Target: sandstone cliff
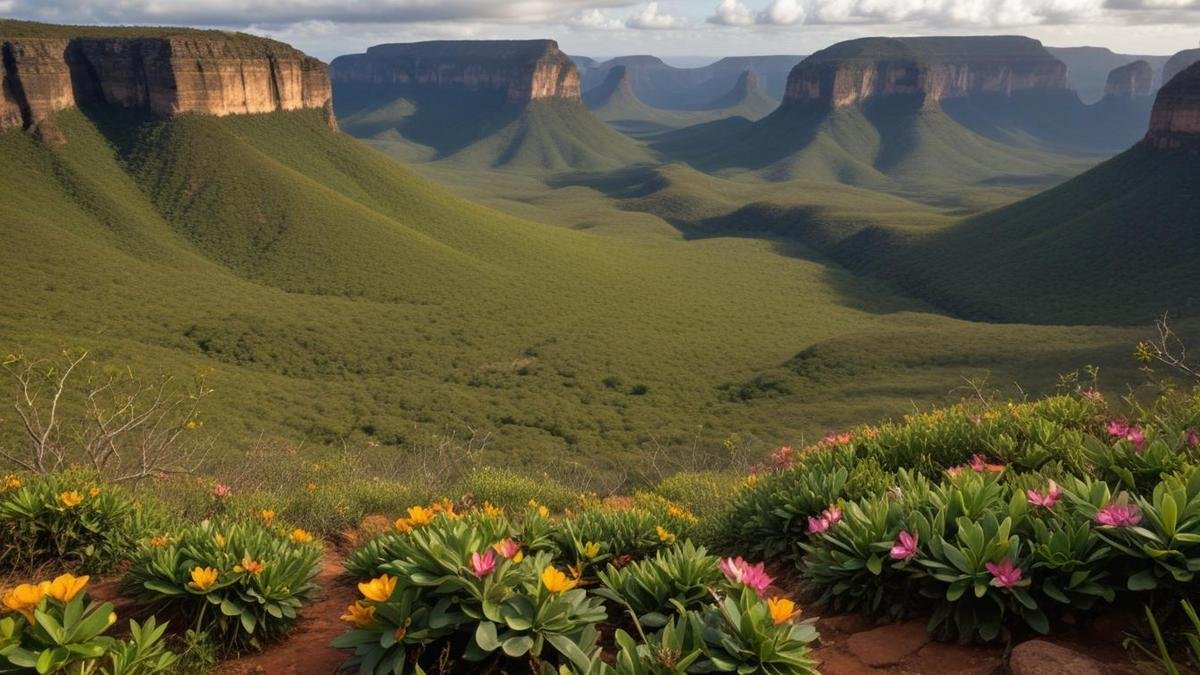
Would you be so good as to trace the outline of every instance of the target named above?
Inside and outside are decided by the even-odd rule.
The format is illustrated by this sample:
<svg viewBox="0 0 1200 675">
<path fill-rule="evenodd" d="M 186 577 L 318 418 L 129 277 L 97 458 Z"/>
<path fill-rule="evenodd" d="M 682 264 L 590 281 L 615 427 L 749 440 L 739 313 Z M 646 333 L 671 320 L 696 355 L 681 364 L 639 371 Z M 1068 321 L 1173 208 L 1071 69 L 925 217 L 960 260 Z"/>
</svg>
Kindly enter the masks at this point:
<svg viewBox="0 0 1200 675">
<path fill-rule="evenodd" d="M 837 108 L 856 104 L 873 98 L 906 96 L 920 99 L 924 105 L 933 105 L 942 100 L 980 95 L 1012 96 L 1019 93 L 1041 91 L 1063 92 L 1067 90 L 1066 67 L 1046 51 L 1037 41 L 1021 37 L 959 37 L 955 38 L 867 38 L 839 43 L 812 55 L 796 66 L 790 74 L 784 100 L 785 105 L 819 105 Z"/>
<path fill-rule="evenodd" d="M 1105 91 L 1105 97 L 1130 98 L 1136 97 L 1149 96 L 1152 92 L 1154 77 L 1153 67 L 1146 60 L 1138 60 L 1112 70 L 1108 76 Z"/>
<path fill-rule="evenodd" d="M 1146 142 L 1158 148 L 1171 149 L 1200 144 L 1200 62 L 1192 65 L 1177 75 L 1159 90 L 1152 110 L 1149 130 L 1146 136 Z"/>
<path fill-rule="evenodd" d="M 200 114 L 220 116 L 312 108 L 325 109 L 332 126 L 331 89 L 325 64 L 281 43 L 245 35 L 191 30 L 53 27 L 19 22 L 0 22 L 0 54 L 3 60 L 0 105 L 0 129 L 18 127 L 53 134 L 46 124 L 55 112 L 79 105 L 110 105 L 147 109 L 159 115 Z M 153 36 L 153 30 L 162 30 L 165 34 Z"/>
<path fill-rule="evenodd" d="M 481 92 L 503 92 L 508 102 L 521 103 L 539 99 L 554 98 L 581 101 L 580 75 L 575 65 L 553 40 L 525 40 L 521 41 L 439 41 L 403 44 L 384 44 L 369 48 L 366 53 L 337 57 L 331 64 L 332 78 L 337 83 L 379 85 L 410 85 Z"/>
</svg>

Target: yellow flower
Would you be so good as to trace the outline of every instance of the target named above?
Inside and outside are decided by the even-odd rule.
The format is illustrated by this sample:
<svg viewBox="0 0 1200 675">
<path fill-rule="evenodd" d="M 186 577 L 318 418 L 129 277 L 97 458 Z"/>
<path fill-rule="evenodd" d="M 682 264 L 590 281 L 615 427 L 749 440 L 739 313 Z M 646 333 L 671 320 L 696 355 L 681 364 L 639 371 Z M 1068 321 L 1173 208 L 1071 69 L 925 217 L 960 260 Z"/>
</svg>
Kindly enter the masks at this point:
<svg viewBox="0 0 1200 675">
<path fill-rule="evenodd" d="M 365 583 L 359 583 L 358 587 L 363 596 L 367 599 L 377 602 L 388 602 L 395 589 L 397 578 L 384 574 L 379 577 Z"/>
<path fill-rule="evenodd" d="M 771 597 L 767 602 L 770 615 L 775 625 L 777 625 L 791 620 L 800 614 L 800 610 L 796 609 L 795 603 L 791 599 L 776 597 Z"/>
<path fill-rule="evenodd" d="M 74 508 L 83 502 L 83 496 L 77 491 L 68 491 L 59 495 L 58 499 L 66 508 Z"/>
<path fill-rule="evenodd" d="M 15 490 L 22 487 L 22 481 L 16 475 L 6 475 L 3 481 L 0 481 L 0 487 L 4 490 Z"/>
<path fill-rule="evenodd" d="M 430 524 L 434 519 L 436 514 L 434 510 L 425 508 L 420 506 L 414 506 L 407 509 L 411 526 L 422 526 Z"/>
<path fill-rule="evenodd" d="M 169 543 L 169 538 L 166 536 L 153 536 L 150 541 L 150 545 L 154 547 L 166 547 Z"/>
<path fill-rule="evenodd" d="M 759 480 L 757 474 L 750 474 L 745 480 L 745 485 L 749 488 L 754 489 L 758 484 Z"/>
<path fill-rule="evenodd" d="M 489 501 L 485 501 L 482 509 L 485 516 L 491 518 L 499 517 L 503 515 L 503 510 L 494 506 Z"/>
<path fill-rule="evenodd" d="M 313 535 L 305 530 L 297 528 L 292 531 L 290 535 L 290 540 L 295 543 L 307 543 L 313 541 Z"/>
<path fill-rule="evenodd" d="M 578 584 L 580 580 L 570 578 L 564 573 L 550 564 L 541 572 L 540 579 L 543 585 L 550 591 L 554 593 L 561 593 L 575 588 Z"/>
<path fill-rule="evenodd" d="M 218 570 L 210 567 L 203 567 L 196 566 L 191 573 L 191 581 L 190 585 L 201 591 L 205 591 L 215 584 L 218 580 L 219 574 Z"/>
<path fill-rule="evenodd" d="M 260 511 L 259 516 L 264 525 L 270 525 L 274 520 L 276 516 L 276 512 L 273 510 L 268 509 Z"/>
<path fill-rule="evenodd" d="M 100 488 L 96 487 L 92 487 L 89 491 L 89 495 L 91 498 L 95 498 L 99 496 L 101 492 Z"/>
<path fill-rule="evenodd" d="M 549 509 L 543 505 L 538 507 L 538 514 L 543 518 L 548 518 L 550 514 Z"/>
<path fill-rule="evenodd" d="M 376 609 L 374 606 L 366 605 L 360 602 L 355 602 L 348 606 L 345 614 L 340 617 L 341 620 L 352 624 L 360 628 L 365 628 L 371 625 L 374 621 L 374 614 Z"/>
<path fill-rule="evenodd" d="M 394 522 L 395 529 L 405 533 L 410 533 L 412 530 L 412 521 L 407 518 L 399 518 Z"/>
<path fill-rule="evenodd" d="M 676 539 L 676 535 L 672 533 L 660 526 L 656 526 L 656 531 L 661 542 L 668 543 L 673 543 Z"/>
<path fill-rule="evenodd" d="M 600 544 L 593 542 L 588 542 L 583 546 L 582 553 L 588 558 L 596 558 L 600 553 L 601 548 Z"/>
<path fill-rule="evenodd" d="M 306 487 L 308 491 L 316 491 L 318 487 L 316 483 L 312 482 L 309 482 Z"/>
<path fill-rule="evenodd" d="M 671 517 L 680 519 L 694 523 L 698 522 L 698 518 L 689 511 L 680 507 L 674 505 L 668 506 L 668 515 Z"/>
<path fill-rule="evenodd" d="M 9 611 L 15 611 L 21 613 L 31 624 L 34 620 L 33 610 L 45 596 L 50 586 L 49 582 L 43 581 L 36 585 L 32 584 L 21 584 L 7 593 L 3 599 L 3 605 Z"/>
<path fill-rule="evenodd" d="M 528 503 L 528 507 L 536 509 L 539 505 L 537 501 L 533 499 L 530 499 Z"/>
<path fill-rule="evenodd" d="M 224 548 L 226 541 L 225 537 L 221 533 L 216 533 L 213 538 L 215 545 L 219 548 Z"/>
<path fill-rule="evenodd" d="M 90 577 L 86 576 L 76 577 L 68 573 L 56 577 L 50 584 L 47 590 L 49 595 L 62 602 L 69 602 L 78 595 L 88 583 Z"/>
<path fill-rule="evenodd" d="M 185 424 L 185 428 L 189 430 L 193 430 L 199 427 L 200 423 L 196 420 L 188 420 Z"/>
<path fill-rule="evenodd" d="M 266 566 L 262 563 L 251 559 L 246 555 L 239 564 L 234 566 L 233 571 L 239 574 L 243 574 L 257 575 L 261 573 Z"/>
</svg>

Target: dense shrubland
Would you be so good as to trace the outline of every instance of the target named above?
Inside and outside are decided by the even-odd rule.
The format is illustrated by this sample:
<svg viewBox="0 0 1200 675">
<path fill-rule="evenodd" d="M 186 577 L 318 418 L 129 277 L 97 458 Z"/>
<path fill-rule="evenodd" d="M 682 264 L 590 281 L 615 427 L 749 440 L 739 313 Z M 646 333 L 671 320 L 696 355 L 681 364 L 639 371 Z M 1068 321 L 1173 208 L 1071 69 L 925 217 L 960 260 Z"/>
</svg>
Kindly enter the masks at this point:
<svg viewBox="0 0 1200 675">
<path fill-rule="evenodd" d="M 543 475 L 534 477 L 481 464 L 475 439 L 416 462 L 408 482 L 395 471 L 382 478 L 351 452 L 314 459 L 301 449 L 262 447 L 247 457 L 242 471 L 221 480 L 163 470 L 128 482 L 94 464 L 19 465 L 0 476 L 0 564 L 15 574 L 4 580 L 0 656 L 18 668 L 80 660 L 113 672 L 156 672 L 177 663 L 168 646 L 183 651 L 186 668 L 196 669 L 285 637 L 310 598 L 327 540 L 343 548 L 342 564 L 362 594 L 341 616 L 350 626 L 336 644 L 347 651 L 347 668 L 373 673 L 446 668 L 578 673 L 809 672 L 816 630 L 795 601 L 827 613 L 858 612 L 883 621 L 924 616 L 935 638 L 965 641 L 1009 641 L 1122 608 L 1146 608 L 1150 655 L 1163 661 L 1193 644 L 1188 620 L 1200 594 L 1200 391 L 1165 385 L 1154 394 L 1109 401 L 1095 389 L 1069 380 L 1067 393 L 1024 402 L 973 400 L 827 436 L 808 448 L 781 448 L 749 471 L 680 473 L 623 496 L 602 497 Z M 132 626 L 125 643 L 105 634 L 116 617 L 78 591 L 88 582 L 70 575 L 115 571 L 123 576 L 122 590 L 154 618 Z M 1163 351 L 1141 350 L 1147 361 L 1171 361 Z"/>
</svg>

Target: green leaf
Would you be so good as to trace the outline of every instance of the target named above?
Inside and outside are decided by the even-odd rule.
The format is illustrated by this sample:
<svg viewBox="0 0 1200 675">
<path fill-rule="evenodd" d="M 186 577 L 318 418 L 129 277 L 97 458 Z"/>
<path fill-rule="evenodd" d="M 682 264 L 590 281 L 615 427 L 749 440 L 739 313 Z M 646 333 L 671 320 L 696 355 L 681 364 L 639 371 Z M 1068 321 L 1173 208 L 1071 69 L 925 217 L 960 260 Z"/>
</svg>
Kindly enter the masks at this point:
<svg viewBox="0 0 1200 675">
<path fill-rule="evenodd" d="M 534 646 L 534 640 L 528 636 L 517 636 L 505 640 L 502 644 L 502 648 L 505 654 L 513 659 L 524 655 Z"/>
<path fill-rule="evenodd" d="M 479 623 L 475 632 L 475 643 L 482 649 L 487 652 L 495 651 L 501 647 L 497 634 L 496 625 L 489 621 L 484 621 Z"/>
<path fill-rule="evenodd" d="M 1158 585 L 1152 569 L 1145 569 L 1129 577 L 1127 583 L 1128 589 L 1132 591 L 1146 591 L 1155 589 Z"/>
</svg>

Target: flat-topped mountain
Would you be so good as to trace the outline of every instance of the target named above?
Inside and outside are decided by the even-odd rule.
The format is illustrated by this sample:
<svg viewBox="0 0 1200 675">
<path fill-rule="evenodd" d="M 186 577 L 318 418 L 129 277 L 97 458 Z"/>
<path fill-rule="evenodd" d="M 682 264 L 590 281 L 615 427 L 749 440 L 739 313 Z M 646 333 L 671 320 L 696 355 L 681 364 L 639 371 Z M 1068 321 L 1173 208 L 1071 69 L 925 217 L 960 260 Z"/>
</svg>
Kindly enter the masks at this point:
<svg viewBox="0 0 1200 675">
<path fill-rule="evenodd" d="M 332 91 L 325 64 L 283 43 L 242 34 L 183 29 L 123 28 L 58 26 L 15 21 L 0 21 L 0 51 L 3 57 L 0 129 L 19 126 L 57 137 L 48 122 L 54 113 L 77 106 L 106 105 L 145 109 L 159 115 L 200 114 L 218 116 L 330 107 Z"/>
<path fill-rule="evenodd" d="M 1105 89 L 1105 97 L 1116 97 L 1129 98 L 1152 95 L 1153 91 L 1154 73 L 1151 64 L 1143 59 L 1112 69 L 1108 76 Z"/>
<path fill-rule="evenodd" d="M 1195 145 L 1200 139 L 1200 61 L 1176 75 L 1160 89 L 1151 114 L 1150 125 L 1145 141 L 1154 147 L 1171 149 Z"/>
<path fill-rule="evenodd" d="M 338 57 L 331 64 L 335 105 L 345 130 L 404 161 L 450 160 L 476 168 L 502 167 L 532 171 L 611 168 L 650 159 L 643 147 L 593 117 L 583 105 L 578 68 L 553 40 L 485 41 L 445 41 L 377 45 L 363 53 Z"/>
<path fill-rule="evenodd" d="M 783 105 L 816 105 L 833 108 L 854 105 L 869 99 L 890 96 L 916 96 L 928 103 L 980 94 L 1008 96 L 1029 91 L 1067 91 L 1066 66 L 1049 54 L 1037 41 L 1022 37 L 997 36 L 972 38 L 866 38 L 839 43 L 813 54 L 794 68 L 789 77 Z"/>
<path fill-rule="evenodd" d="M 1047 51 L 1067 65 L 1069 86 L 1076 90 L 1082 101 L 1091 104 L 1103 98 L 1107 87 L 1108 76 L 1113 70 L 1140 60 L 1145 61 L 1151 66 L 1153 72 L 1152 91 L 1162 84 L 1160 76 L 1163 67 L 1169 57 L 1157 55 L 1140 55 L 1117 53 L 1107 48 L 1084 46 L 1082 47 L 1046 47 Z"/>
<path fill-rule="evenodd" d="M 695 110 L 710 108 L 713 100 L 732 89 L 745 71 L 753 73 L 762 92 L 777 102 L 783 95 L 788 74 L 793 66 L 802 60 L 803 56 L 777 55 L 745 57 L 726 57 L 706 66 L 694 68 L 676 68 L 653 56 L 636 55 L 618 57 L 602 62 L 581 67 L 585 91 L 602 86 L 611 71 L 619 66 L 626 69 L 632 87 L 638 98 L 653 107 L 661 109 Z"/>
<path fill-rule="evenodd" d="M 365 53 L 337 57 L 330 65 L 334 82 L 362 84 L 411 84 L 442 88 L 459 88 L 470 91 L 503 91 L 508 102 L 517 103 L 540 99 L 555 98 L 578 101 L 581 93 L 579 73 L 572 60 L 551 40 L 489 41 L 436 41 L 400 44 L 384 44 L 371 47 Z"/>
<path fill-rule="evenodd" d="M 753 71 L 746 70 L 728 91 L 710 101 L 704 109 L 688 110 L 654 108 L 642 101 L 633 88 L 628 68 L 622 65 L 611 68 L 605 81 L 584 93 L 584 103 L 595 116 L 625 133 L 632 135 L 643 135 L 736 117 L 752 120 L 757 120 L 771 113 L 779 104 L 762 92 Z"/>
</svg>

